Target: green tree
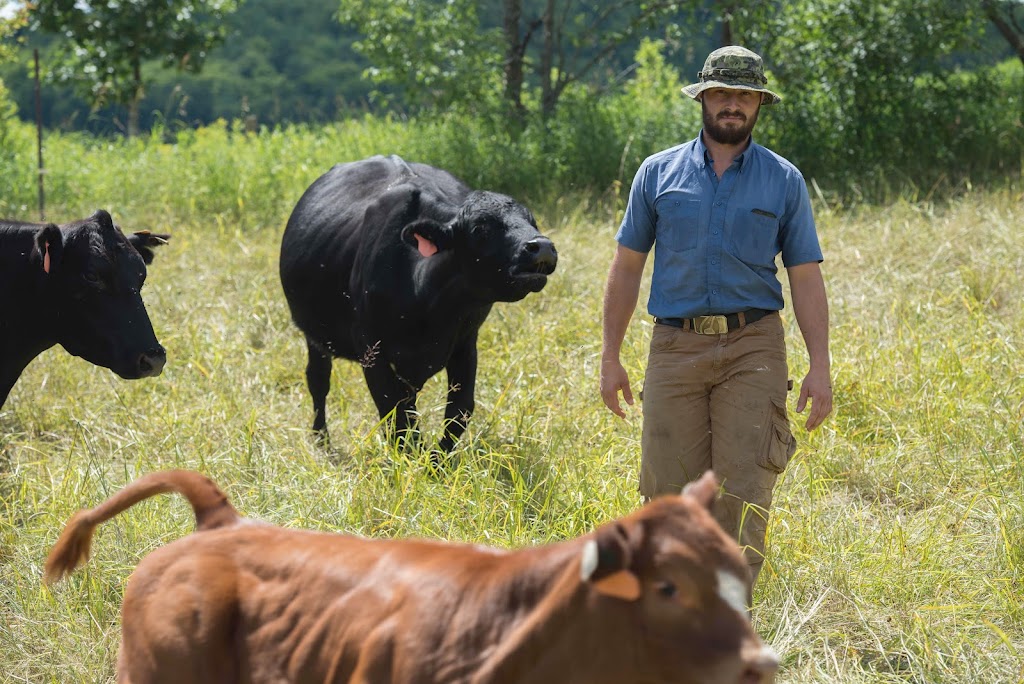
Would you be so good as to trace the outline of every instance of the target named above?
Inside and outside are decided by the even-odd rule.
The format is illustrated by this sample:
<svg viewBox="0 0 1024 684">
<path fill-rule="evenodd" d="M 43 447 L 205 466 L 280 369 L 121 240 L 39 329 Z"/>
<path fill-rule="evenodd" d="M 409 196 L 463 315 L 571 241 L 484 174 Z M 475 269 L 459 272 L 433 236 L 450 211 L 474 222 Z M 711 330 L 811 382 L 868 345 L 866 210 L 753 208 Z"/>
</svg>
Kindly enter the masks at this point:
<svg viewBox="0 0 1024 684">
<path fill-rule="evenodd" d="M 733 15 L 734 29 L 762 49 L 784 101 L 765 129 L 777 124 L 781 151 L 813 174 L 862 174 L 869 169 L 896 176 L 916 163 L 923 172 L 935 167 L 949 138 L 945 131 L 956 129 L 954 103 L 942 94 L 954 72 L 948 66 L 953 56 L 974 50 L 986 25 L 974 0 L 787 0 L 762 8 L 749 1 L 746 9 Z"/>
<path fill-rule="evenodd" d="M 195 73 L 201 71 L 208 51 L 225 38 L 224 20 L 243 0 L 109 0 L 94 2 L 83 0 L 45 0 L 31 6 L 30 21 L 33 28 L 63 36 L 60 64 L 50 75 L 58 80 L 74 83 L 95 108 L 111 101 L 128 106 L 127 134 L 134 137 L 139 131 L 139 103 L 144 94 L 143 63 L 152 60 L 161 60 L 165 66 Z"/>
<path fill-rule="evenodd" d="M 13 39 L 24 25 L 26 20 L 25 9 L 18 8 L 6 16 L 0 16 L 0 64 L 10 61 L 16 56 L 16 44 Z M 0 80 L 0 146 L 5 145 L 10 122 L 16 117 L 17 109 L 3 80 Z"/>
<path fill-rule="evenodd" d="M 982 0 L 982 8 L 988 18 L 1011 47 L 1024 65 L 1024 0 Z"/>
<path fill-rule="evenodd" d="M 443 107 L 456 102 L 482 101 L 497 90 L 514 118 L 520 120 L 531 110 L 549 118 L 567 87 L 592 77 L 619 49 L 653 29 L 677 25 L 682 14 L 695 6 L 696 2 L 671 0 L 505 0 L 480 3 L 473 0 L 341 0 L 339 16 L 343 22 L 354 25 L 365 38 L 354 45 L 373 65 L 367 73 L 377 81 L 401 86 L 409 97 L 422 104 Z M 480 22 L 482 13 L 496 19 L 491 25 Z M 531 98 L 530 87 L 538 89 L 539 95 Z"/>
</svg>

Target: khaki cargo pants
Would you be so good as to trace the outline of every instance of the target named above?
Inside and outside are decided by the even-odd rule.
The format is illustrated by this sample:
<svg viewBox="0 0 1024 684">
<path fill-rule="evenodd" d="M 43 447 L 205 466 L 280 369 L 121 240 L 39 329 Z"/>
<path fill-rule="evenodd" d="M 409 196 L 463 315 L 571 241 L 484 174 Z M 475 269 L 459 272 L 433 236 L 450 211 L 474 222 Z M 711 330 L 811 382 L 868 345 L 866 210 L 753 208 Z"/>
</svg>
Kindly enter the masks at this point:
<svg viewBox="0 0 1024 684">
<path fill-rule="evenodd" d="M 784 331 L 780 316 L 775 313 L 726 334 L 704 335 L 663 324 L 655 324 L 642 396 L 643 420 L 640 492 L 645 498 L 678 491 L 688 482 L 713 468 L 725 490 L 712 511 L 722 527 L 742 545 L 755 580 L 763 561 L 764 545 L 773 487 L 795 449 L 786 407 L 788 375 Z"/>
</svg>

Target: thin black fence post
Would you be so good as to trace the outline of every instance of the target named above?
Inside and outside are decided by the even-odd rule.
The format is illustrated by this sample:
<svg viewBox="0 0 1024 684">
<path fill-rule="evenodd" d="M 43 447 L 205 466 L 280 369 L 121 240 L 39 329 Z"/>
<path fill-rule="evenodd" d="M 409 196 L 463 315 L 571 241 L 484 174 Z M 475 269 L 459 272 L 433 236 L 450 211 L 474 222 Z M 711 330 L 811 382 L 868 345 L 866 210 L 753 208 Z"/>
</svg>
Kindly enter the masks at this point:
<svg viewBox="0 0 1024 684">
<path fill-rule="evenodd" d="M 45 168 L 43 158 L 43 134 L 41 100 L 39 53 L 37 47 L 34 51 L 35 75 L 35 107 L 37 130 L 38 174 L 38 195 L 40 220 L 45 222 L 45 204 L 44 181 Z"/>
</svg>

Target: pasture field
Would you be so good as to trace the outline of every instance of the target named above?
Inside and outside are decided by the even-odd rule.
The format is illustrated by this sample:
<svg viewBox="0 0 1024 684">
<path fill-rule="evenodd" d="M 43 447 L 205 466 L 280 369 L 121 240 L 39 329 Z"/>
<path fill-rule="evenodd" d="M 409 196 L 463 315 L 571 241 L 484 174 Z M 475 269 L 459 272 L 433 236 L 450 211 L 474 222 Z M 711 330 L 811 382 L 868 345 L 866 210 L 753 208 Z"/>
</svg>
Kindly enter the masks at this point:
<svg viewBox="0 0 1024 684">
<path fill-rule="evenodd" d="M 196 468 L 214 477 L 244 514 L 284 526 L 343 531 L 378 537 L 426 536 L 512 547 L 573 537 L 638 507 L 639 409 L 623 422 L 604 409 L 598 394 L 601 300 L 620 205 L 581 196 L 542 199 L 533 204 L 544 232 L 557 242 L 561 261 L 546 290 L 517 304 L 498 304 L 481 331 L 478 411 L 458 449 L 459 465 L 444 479 L 430 477 L 427 453 L 398 453 L 380 440 L 374 408 L 357 364 L 336 361 L 327 411 L 333 446 L 321 449 L 307 432 L 313 416 L 304 381 L 305 346 L 288 313 L 277 275 L 277 248 L 290 205 L 323 168 L 292 169 L 291 197 L 210 217 L 165 206 L 148 191 L 146 166 L 126 167 L 142 195 L 104 205 L 127 230 L 145 228 L 174 234 L 153 263 L 143 295 L 169 361 L 162 377 L 130 383 L 55 348 L 32 362 L 0 412 L 0 682 L 113 682 L 123 585 L 144 554 L 192 531 L 192 513 L 179 497 L 161 496 L 138 506 L 98 529 L 90 564 L 53 589 L 40 585 L 42 560 L 67 519 L 77 508 L 95 505 L 138 475 L 162 468 Z M 755 595 L 755 627 L 783 656 L 780 683 L 1024 683 L 1024 281 L 1020 191 L 973 191 L 945 204 L 897 202 L 882 208 L 841 209 L 817 204 L 831 307 L 835 412 L 821 429 L 809 435 L 793 413 L 800 449 L 777 488 L 766 566 Z M 641 303 L 623 351 L 636 390 L 640 388 L 652 324 Z M 438 435 L 445 390 L 443 376 L 430 381 L 419 402 L 428 438 Z M 791 374 L 799 385 L 807 360 L 795 321 L 787 307 Z M 77 217 L 96 207 L 78 201 L 49 215 Z"/>
</svg>

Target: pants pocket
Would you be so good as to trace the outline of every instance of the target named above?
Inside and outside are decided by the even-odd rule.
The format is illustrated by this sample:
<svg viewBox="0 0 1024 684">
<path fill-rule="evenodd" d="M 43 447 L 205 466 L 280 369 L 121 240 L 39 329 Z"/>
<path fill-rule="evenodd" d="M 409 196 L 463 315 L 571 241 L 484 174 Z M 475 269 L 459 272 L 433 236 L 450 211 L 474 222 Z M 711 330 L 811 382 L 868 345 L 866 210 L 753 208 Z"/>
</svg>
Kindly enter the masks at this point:
<svg viewBox="0 0 1024 684">
<path fill-rule="evenodd" d="M 768 412 L 768 418 L 766 422 L 766 432 L 756 459 L 757 464 L 763 468 L 778 473 L 782 473 L 796 450 L 796 440 L 790 428 L 785 397 L 778 398 L 772 397 Z"/>
</svg>

